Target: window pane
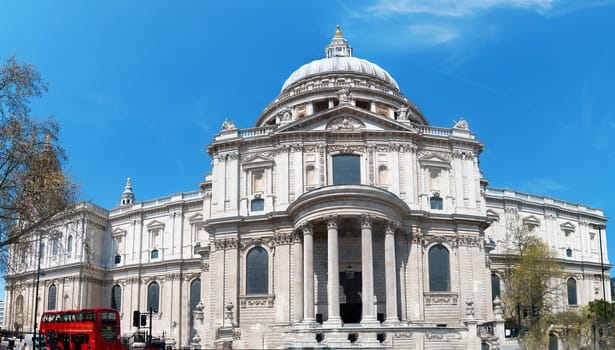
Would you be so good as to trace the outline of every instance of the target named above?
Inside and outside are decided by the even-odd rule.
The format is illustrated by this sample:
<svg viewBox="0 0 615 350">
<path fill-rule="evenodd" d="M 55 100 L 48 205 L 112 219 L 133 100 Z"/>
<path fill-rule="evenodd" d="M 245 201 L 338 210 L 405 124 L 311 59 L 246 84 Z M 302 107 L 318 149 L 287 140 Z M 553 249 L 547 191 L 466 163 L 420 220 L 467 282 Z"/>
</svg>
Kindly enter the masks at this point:
<svg viewBox="0 0 615 350">
<path fill-rule="evenodd" d="M 264 209 L 264 199 L 260 198 L 256 198 L 252 200 L 251 201 L 251 211 L 263 211 Z"/>
<path fill-rule="evenodd" d="M 247 283 L 246 292 L 248 294 L 268 294 L 268 258 L 267 251 L 261 247 L 251 249 L 247 256 L 246 283 Z"/>
<path fill-rule="evenodd" d="M 431 197 L 430 200 L 430 205 L 431 209 L 443 209 L 443 199 L 440 197 Z"/>
<path fill-rule="evenodd" d="M 450 291 L 450 284 L 449 286 L 450 277 L 449 252 L 444 246 L 436 245 L 429 250 L 429 279 L 430 291 Z"/>
<path fill-rule="evenodd" d="M 112 309 L 121 310 L 121 288 L 119 285 L 115 285 L 112 289 L 111 306 Z"/>
<path fill-rule="evenodd" d="M 157 259 L 158 257 L 158 251 L 159 250 L 155 249 L 151 251 L 151 259 Z"/>
<path fill-rule="evenodd" d="M 194 311 L 196 307 L 200 300 L 201 288 L 201 281 L 200 279 L 196 279 L 191 283 L 190 292 L 190 311 Z"/>
<path fill-rule="evenodd" d="M 567 282 L 568 302 L 569 305 L 577 305 L 577 295 L 576 280 L 572 278 L 569 278 Z"/>
<path fill-rule="evenodd" d="M 54 239 L 52 242 L 52 253 L 55 257 L 58 253 L 58 239 Z"/>
<path fill-rule="evenodd" d="M 500 297 L 500 279 L 496 274 L 492 274 L 491 277 L 492 297 L 492 299 L 495 299 L 496 297 Z"/>
<path fill-rule="evenodd" d="M 159 308 L 159 287 L 158 283 L 154 282 L 148 286 L 148 290 L 147 311 L 149 311 L 151 307 L 152 311 L 153 309 L 153 312 L 158 312 Z"/>
<path fill-rule="evenodd" d="M 48 300 L 48 310 L 55 310 L 56 308 L 56 287 L 55 285 L 51 285 L 49 289 Z"/>
<path fill-rule="evenodd" d="M 120 264 L 121 262 L 121 255 L 116 255 L 115 258 L 115 264 Z"/>
<path fill-rule="evenodd" d="M 341 154 L 333 157 L 333 184 L 361 184 L 360 155 L 346 154 Z"/>
<path fill-rule="evenodd" d="M 67 252 L 72 252 L 73 238 L 72 234 L 71 236 L 70 234 L 67 240 Z"/>
</svg>

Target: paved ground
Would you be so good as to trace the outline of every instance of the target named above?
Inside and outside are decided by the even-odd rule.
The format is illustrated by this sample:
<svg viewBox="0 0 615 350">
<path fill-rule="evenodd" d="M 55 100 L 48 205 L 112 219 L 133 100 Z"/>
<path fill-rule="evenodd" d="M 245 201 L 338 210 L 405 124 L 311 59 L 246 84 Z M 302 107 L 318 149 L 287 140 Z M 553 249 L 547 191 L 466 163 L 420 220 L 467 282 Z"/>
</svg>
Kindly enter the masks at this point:
<svg viewBox="0 0 615 350">
<path fill-rule="evenodd" d="M 506 338 L 505 340 L 500 343 L 500 350 L 519 350 L 520 348 L 516 339 L 512 339 Z"/>
</svg>

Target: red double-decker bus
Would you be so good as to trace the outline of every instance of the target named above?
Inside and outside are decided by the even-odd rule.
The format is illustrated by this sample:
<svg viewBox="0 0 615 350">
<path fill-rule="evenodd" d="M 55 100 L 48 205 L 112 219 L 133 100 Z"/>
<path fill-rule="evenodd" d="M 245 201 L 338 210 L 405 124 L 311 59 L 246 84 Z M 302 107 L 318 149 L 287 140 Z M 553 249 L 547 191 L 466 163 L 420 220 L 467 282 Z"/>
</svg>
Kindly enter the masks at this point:
<svg viewBox="0 0 615 350">
<path fill-rule="evenodd" d="M 46 348 L 51 350 L 60 349 L 83 350 L 106 350 L 125 349 L 120 338 L 120 320 L 119 313 L 116 309 L 94 308 L 90 309 L 56 311 L 52 311 L 43 313 L 40 325 L 40 331 L 44 338 Z"/>
</svg>

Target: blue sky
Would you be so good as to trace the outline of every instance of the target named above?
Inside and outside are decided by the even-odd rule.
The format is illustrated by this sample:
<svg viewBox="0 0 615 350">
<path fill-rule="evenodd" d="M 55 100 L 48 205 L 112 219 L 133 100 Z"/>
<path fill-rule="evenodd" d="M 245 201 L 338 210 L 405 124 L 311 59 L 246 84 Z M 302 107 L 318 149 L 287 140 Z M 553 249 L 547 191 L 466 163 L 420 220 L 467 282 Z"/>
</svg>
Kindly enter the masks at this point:
<svg viewBox="0 0 615 350">
<path fill-rule="evenodd" d="M 302 64 L 322 57 L 338 23 L 357 56 L 379 64 L 395 78 L 404 94 L 421 108 L 431 125 L 449 127 L 462 116 L 485 145 L 480 166 L 492 187 L 504 187 L 602 208 L 610 218 L 615 212 L 615 188 L 612 173 L 615 169 L 615 44 L 615 1 L 502 0 L 334 1 L 48 1 L 4 0 L 0 9 L 0 60 L 14 53 L 19 61 L 35 64 L 49 84 L 49 92 L 32 104 L 35 117 L 53 116 L 62 123 L 61 141 L 69 156 L 68 171 L 81 186 L 81 197 L 109 209 L 118 203 L 127 176 L 131 178 L 138 201 L 197 189 L 211 163 L 204 149 L 227 116 L 241 128 L 252 127 L 263 108 L 276 97 L 285 79 Z M 615 252 L 615 238 L 609 238 L 609 252 Z"/>
</svg>

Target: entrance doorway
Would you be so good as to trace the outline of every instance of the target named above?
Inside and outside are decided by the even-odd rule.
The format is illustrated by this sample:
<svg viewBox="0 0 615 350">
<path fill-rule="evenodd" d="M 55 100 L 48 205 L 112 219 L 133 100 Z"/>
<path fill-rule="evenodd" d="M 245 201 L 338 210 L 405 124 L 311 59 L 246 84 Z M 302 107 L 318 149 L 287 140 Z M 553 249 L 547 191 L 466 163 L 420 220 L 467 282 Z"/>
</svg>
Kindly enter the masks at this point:
<svg viewBox="0 0 615 350">
<path fill-rule="evenodd" d="M 344 323 L 360 323 L 362 310 L 361 291 L 362 287 L 362 277 L 361 272 L 350 272 L 340 272 L 339 276 L 339 280 L 344 292 L 345 297 L 345 303 L 340 303 L 340 310 L 341 318 Z"/>
</svg>

